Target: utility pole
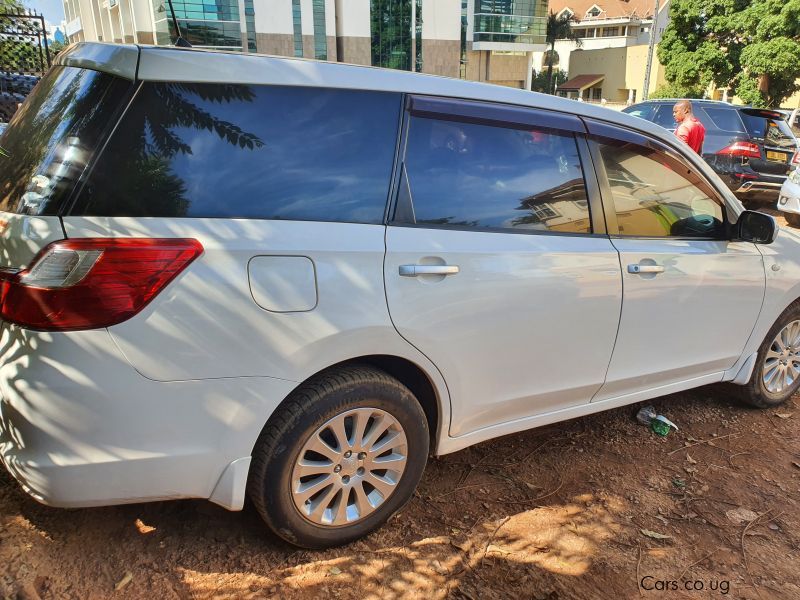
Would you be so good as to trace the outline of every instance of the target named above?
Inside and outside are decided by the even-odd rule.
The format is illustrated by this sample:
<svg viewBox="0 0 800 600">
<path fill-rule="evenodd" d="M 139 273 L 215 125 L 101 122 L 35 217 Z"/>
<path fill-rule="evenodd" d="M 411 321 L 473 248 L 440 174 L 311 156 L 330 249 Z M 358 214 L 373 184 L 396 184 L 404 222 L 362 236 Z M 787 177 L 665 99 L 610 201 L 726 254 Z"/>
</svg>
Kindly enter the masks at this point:
<svg viewBox="0 0 800 600">
<path fill-rule="evenodd" d="M 655 44 L 659 5 L 659 0 L 655 0 L 655 4 L 652 24 L 650 28 L 650 37 L 645 72 L 644 87 L 642 96 L 642 100 L 647 100 L 649 95 L 650 74 Z"/>
</svg>

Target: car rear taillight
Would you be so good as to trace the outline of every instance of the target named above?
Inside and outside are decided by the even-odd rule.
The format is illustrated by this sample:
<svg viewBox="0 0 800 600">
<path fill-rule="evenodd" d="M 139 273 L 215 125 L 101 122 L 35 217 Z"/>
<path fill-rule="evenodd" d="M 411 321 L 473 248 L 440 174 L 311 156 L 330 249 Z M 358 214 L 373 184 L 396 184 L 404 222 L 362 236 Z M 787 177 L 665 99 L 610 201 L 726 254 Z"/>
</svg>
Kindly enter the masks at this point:
<svg viewBox="0 0 800 600">
<path fill-rule="evenodd" d="M 733 143 L 717 152 L 717 154 L 735 156 L 749 158 L 761 158 L 761 153 L 759 147 L 754 143 L 738 141 Z"/>
<path fill-rule="evenodd" d="M 14 273 L 0 271 L 0 319 L 31 329 L 57 331 L 92 329 L 110 326 L 129 319 L 143 309 L 162 289 L 204 251 L 202 245 L 195 239 L 106 238 L 86 238 L 57 241 L 42 249 L 27 269 Z"/>
<path fill-rule="evenodd" d="M 791 163 L 791 164 L 796 166 L 800 166 L 800 150 L 799 150 L 794 153 Z"/>
</svg>

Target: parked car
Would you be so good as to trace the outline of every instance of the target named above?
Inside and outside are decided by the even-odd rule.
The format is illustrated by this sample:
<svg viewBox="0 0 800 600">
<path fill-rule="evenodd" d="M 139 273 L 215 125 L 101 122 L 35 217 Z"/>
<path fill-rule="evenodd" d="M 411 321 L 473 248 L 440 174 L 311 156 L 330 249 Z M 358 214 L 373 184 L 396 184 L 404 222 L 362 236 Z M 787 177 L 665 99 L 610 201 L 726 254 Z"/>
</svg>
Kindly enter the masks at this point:
<svg viewBox="0 0 800 600">
<path fill-rule="evenodd" d="M 7 156 L 0 158 L 0 455 L 7 469 L 35 499 L 54 506 L 78 507 L 181 498 L 206 498 L 231 510 L 241 510 L 247 493 L 266 524 L 280 537 L 301 547 L 320 548 L 352 541 L 377 528 L 410 499 L 430 454 L 443 455 L 495 437 L 711 383 L 729 382 L 750 405 L 771 408 L 787 400 L 800 384 L 800 237 L 762 213 L 746 211 L 711 168 L 664 129 L 614 110 L 520 90 L 411 73 L 315 61 L 167 48 L 92 44 L 72 45 L 30 96 L 2 139 Z"/>
<path fill-rule="evenodd" d="M 18 107 L 39 81 L 39 77 L 35 76 L 0 72 L 0 120 L 5 121 L 9 121 L 15 113 Z"/>
<path fill-rule="evenodd" d="M 778 208 L 783 214 L 788 224 L 794 227 L 800 228 L 800 169 L 796 168 L 789 174 L 780 191 L 778 203 Z"/>
<path fill-rule="evenodd" d="M 798 143 L 791 129 L 779 112 L 732 105 L 724 102 L 705 100 L 691 100 L 693 114 L 705 125 L 706 133 L 702 156 L 720 176 L 729 188 L 744 202 L 775 202 L 781 187 L 792 167 L 792 161 L 797 164 Z M 678 99 L 647 101 L 625 108 L 623 112 L 648 120 L 672 131 L 677 127 L 671 111 Z"/>
</svg>

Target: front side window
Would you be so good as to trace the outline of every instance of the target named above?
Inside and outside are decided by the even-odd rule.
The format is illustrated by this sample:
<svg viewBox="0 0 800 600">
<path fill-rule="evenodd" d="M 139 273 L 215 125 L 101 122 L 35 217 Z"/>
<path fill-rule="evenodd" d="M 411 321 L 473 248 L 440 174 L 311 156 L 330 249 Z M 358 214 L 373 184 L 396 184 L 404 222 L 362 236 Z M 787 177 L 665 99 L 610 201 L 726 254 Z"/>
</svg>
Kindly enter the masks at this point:
<svg viewBox="0 0 800 600">
<path fill-rule="evenodd" d="M 643 119 L 650 121 L 654 120 L 654 115 L 657 105 L 649 104 L 642 104 L 630 107 L 623 110 L 624 113 Z"/>
<path fill-rule="evenodd" d="M 93 216 L 246 218 L 382 223 L 394 157 L 401 101 L 400 94 L 300 87 L 145 82 L 104 150 L 71 214 Z"/>
<path fill-rule="evenodd" d="M 591 227 L 586 189 L 574 135 L 543 129 L 516 129 L 463 122 L 414 117 L 410 124 L 405 164 L 417 224 L 461 226 L 485 229 L 544 231 L 589 234 Z"/>
<path fill-rule="evenodd" d="M 599 146 L 611 192 L 620 235 L 644 237 L 675 237 L 722 238 L 725 234 L 723 211 L 721 203 L 703 180 L 692 170 L 674 155 L 630 143 L 603 140 Z"/>
<path fill-rule="evenodd" d="M 658 105 L 656 111 L 655 111 L 651 120 L 656 124 L 667 129 L 671 130 L 675 129 L 677 125 L 674 119 L 673 113 L 674 103 L 667 103 Z"/>
</svg>

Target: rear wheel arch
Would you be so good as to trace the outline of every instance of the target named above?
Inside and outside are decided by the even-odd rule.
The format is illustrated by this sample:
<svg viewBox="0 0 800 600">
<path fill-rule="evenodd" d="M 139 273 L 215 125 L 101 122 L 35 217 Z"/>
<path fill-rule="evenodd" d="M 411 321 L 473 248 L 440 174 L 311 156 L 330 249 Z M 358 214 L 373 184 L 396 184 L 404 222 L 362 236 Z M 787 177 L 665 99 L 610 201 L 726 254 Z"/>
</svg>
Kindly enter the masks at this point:
<svg viewBox="0 0 800 600">
<path fill-rule="evenodd" d="M 430 434 L 430 448 L 435 453 L 438 438 L 442 435 L 446 435 L 449 411 L 443 404 L 449 401 L 448 397 L 439 391 L 429 375 L 422 367 L 408 359 L 394 355 L 383 355 L 377 354 L 354 357 L 331 365 L 314 373 L 298 384 L 282 401 L 275 409 L 265 422 L 261 431 L 266 429 L 297 390 L 313 379 L 317 378 L 322 374 L 354 366 L 370 366 L 378 369 L 397 380 L 408 388 L 414 395 L 424 411 L 427 421 Z M 440 433 L 439 427 L 444 428 Z M 258 440 L 254 440 L 254 447 Z"/>
</svg>

